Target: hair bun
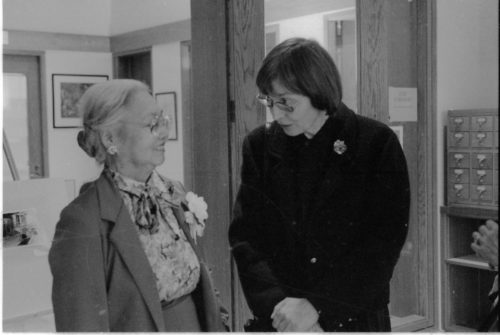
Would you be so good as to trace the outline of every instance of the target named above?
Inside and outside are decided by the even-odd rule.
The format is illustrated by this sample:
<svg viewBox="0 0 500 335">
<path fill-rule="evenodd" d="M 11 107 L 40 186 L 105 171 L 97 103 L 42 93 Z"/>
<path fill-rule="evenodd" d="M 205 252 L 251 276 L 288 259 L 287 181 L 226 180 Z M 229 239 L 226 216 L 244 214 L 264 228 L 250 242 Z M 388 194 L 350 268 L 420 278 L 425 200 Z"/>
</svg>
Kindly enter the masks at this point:
<svg viewBox="0 0 500 335">
<path fill-rule="evenodd" d="M 80 130 L 77 136 L 77 141 L 81 149 L 87 153 L 90 157 L 95 157 L 96 155 L 96 148 L 91 138 L 92 136 L 89 132 L 88 130 Z"/>
</svg>

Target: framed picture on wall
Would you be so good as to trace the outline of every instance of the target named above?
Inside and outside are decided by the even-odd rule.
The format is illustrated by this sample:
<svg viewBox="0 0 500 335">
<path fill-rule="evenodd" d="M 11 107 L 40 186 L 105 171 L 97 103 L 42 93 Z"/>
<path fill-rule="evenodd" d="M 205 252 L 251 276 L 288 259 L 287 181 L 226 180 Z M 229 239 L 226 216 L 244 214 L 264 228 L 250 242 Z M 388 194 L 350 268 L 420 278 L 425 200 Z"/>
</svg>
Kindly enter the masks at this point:
<svg viewBox="0 0 500 335">
<path fill-rule="evenodd" d="M 156 93 L 155 96 L 158 105 L 165 113 L 169 117 L 170 121 L 169 136 L 169 140 L 178 140 L 178 134 L 177 118 L 176 97 L 176 92 L 162 92 L 160 93 Z"/>
<path fill-rule="evenodd" d="M 108 75 L 84 75 L 62 74 L 53 74 L 52 77 L 53 103 L 53 128 L 74 128 L 82 126 L 82 119 L 78 112 L 78 101 L 86 90 L 95 83 L 102 82 L 108 80 Z"/>
</svg>

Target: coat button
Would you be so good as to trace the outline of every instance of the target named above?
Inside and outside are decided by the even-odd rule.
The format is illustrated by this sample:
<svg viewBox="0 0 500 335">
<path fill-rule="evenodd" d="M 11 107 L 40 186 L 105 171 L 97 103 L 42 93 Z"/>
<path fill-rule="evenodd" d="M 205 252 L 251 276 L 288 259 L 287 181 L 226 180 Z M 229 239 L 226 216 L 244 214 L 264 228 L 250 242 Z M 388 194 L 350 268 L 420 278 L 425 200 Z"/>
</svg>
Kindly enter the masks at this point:
<svg viewBox="0 0 500 335">
<path fill-rule="evenodd" d="M 317 258 L 314 257 L 310 259 L 310 263 L 314 264 L 315 263 L 317 262 Z"/>
<path fill-rule="evenodd" d="M 292 221 L 292 225 L 294 226 L 298 224 L 297 223 L 296 221 Z"/>
</svg>

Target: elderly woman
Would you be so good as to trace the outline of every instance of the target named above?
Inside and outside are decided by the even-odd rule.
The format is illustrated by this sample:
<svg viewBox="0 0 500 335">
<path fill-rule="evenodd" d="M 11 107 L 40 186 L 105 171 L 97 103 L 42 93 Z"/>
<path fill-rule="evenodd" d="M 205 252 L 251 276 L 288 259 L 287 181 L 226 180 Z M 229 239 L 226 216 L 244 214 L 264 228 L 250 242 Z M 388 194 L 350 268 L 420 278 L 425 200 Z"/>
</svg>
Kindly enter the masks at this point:
<svg viewBox="0 0 500 335">
<path fill-rule="evenodd" d="M 142 332 L 161 331 L 225 331 L 220 310 L 201 252 L 196 243 L 196 236 L 202 233 L 207 212 L 192 209 L 200 199 L 189 193 L 187 198 L 182 184 L 159 175 L 154 169 L 165 161 L 165 144 L 168 138 L 168 120 L 160 109 L 144 84 L 134 80 L 119 79 L 93 85 L 80 99 L 84 128 L 78 135 L 78 143 L 86 153 L 105 166 L 98 180 L 83 186 L 79 196 L 62 211 L 56 230 L 49 257 L 53 280 L 52 298 L 57 331 L 138 331 Z"/>
</svg>

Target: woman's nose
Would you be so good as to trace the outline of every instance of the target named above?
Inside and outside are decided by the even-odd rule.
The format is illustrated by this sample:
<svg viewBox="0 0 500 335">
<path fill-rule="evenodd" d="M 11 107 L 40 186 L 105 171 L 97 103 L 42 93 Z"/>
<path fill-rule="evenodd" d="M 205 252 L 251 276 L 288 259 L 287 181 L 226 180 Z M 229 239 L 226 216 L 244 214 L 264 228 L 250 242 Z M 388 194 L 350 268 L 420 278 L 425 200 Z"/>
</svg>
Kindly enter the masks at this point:
<svg viewBox="0 0 500 335">
<path fill-rule="evenodd" d="M 269 107 L 271 112 L 272 117 L 273 115 L 274 120 L 278 120 L 282 118 L 285 114 L 285 112 L 275 106 L 271 107 Z"/>
<path fill-rule="evenodd" d="M 169 125 L 167 124 L 166 126 L 162 126 L 160 129 L 159 133 L 159 137 L 163 140 L 164 139 L 168 139 L 169 137 Z"/>
<path fill-rule="evenodd" d="M 170 123 L 168 122 L 164 123 L 162 123 L 158 125 L 158 128 L 156 132 L 157 137 L 163 140 L 168 139 L 170 130 Z"/>
</svg>

